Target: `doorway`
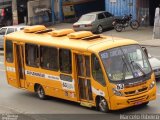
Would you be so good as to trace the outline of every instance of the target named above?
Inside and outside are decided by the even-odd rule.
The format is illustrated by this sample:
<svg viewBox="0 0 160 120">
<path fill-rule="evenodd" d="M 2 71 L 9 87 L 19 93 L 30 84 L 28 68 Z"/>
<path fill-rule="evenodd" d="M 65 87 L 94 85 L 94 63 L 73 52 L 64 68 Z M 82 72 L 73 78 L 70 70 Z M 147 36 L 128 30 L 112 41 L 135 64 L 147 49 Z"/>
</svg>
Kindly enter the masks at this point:
<svg viewBox="0 0 160 120">
<path fill-rule="evenodd" d="M 20 87 L 24 88 L 25 86 L 25 76 L 24 61 L 24 52 L 23 45 L 21 45 L 15 44 L 16 56 L 16 60 L 17 66 L 16 66 L 17 80 L 19 80 L 20 86 Z"/>
<path fill-rule="evenodd" d="M 150 21 L 150 25 L 153 26 L 154 24 L 155 13 L 155 9 L 158 7 L 160 7 L 160 0 L 149 0 L 149 7 Z"/>
<path fill-rule="evenodd" d="M 28 15 L 27 10 L 27 4 L 28 0 L 17 0 L 17 7 L 18 17 L 18 21 L 19 25 L 21 23 L 27 23 L 27 13 Z"/>
<path fill-rule="evenodd" d="M 76 57 L 76 69 L 78 85 L 79 93 L 79 97 L 81 102 L 89 102 L 93 100 L 92 91 L 91 85 L 90 70 L 90 56 L 84 55 L 76 54 L 75 59 Z"/>
</svg>

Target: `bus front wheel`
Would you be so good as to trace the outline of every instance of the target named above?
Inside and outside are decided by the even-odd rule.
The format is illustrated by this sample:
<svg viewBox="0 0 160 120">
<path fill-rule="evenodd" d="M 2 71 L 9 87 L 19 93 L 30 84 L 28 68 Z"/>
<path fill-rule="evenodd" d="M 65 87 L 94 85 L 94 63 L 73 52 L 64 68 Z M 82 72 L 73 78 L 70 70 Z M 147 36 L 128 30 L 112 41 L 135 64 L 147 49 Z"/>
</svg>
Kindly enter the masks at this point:
<svg viewBox="0 0 160 120">
<path fill-rule="evenodd" d="M 104 99 L 106 98 L 100 97 L 97 99 L 97 108 L 99 111 L 107 113 L 110 112 L 107 101 Z"/>
<path fill-rule="evenodd" d="M 47 99 L 46 98 L 45 92 L 42 86 L 41 85 L 37 85 L 39 86 L 37 87 L 36 92 L 39 98 L 43 100 Z"/>
</svg>

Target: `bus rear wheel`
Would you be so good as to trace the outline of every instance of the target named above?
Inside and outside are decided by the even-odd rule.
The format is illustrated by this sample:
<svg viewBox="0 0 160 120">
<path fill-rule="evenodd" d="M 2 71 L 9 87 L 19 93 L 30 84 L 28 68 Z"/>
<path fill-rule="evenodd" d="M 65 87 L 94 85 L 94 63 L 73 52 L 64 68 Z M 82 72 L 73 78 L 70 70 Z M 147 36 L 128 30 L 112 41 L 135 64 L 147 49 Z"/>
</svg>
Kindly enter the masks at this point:
<svg viewBox="0 0 160 120">
<path fill-rule="evenodd" d="M 106 98 L 100 97 L 97 102 L 97 109 L 102 112 L 106 113 L 110 112 L 107 101 L 104 99 Z"/>
<path fill-rule="evenodd" d="M 45 92 L 42 86 L 40 85 L 39 84 L 36 90 L 37 95 L 40 99 L 45 100 L 46 98 Z"/>
</svg>

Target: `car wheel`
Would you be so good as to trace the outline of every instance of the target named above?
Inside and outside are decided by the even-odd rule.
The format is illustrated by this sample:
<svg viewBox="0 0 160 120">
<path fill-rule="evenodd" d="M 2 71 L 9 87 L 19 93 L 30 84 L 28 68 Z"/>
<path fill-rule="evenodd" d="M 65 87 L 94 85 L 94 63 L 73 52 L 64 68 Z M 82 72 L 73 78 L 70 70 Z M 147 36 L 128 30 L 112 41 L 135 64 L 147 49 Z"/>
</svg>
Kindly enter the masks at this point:
<svg viewBox="0 0 160 120">
<path fill-rule="evenodd" d="M 103 32 L 103 28 L 100 24 L 97 28 L 97 33 L 99 34 Z"/>
<path fill-rule="evenodd" d="M 37 88 L 36 92 L 39 98 L 43 100 L 46 99 L 45 91 L 44 90 L 42 86 L 40 84 Z"/>
<path fill-rule="evenodd" d="M 97 109 L 102 112 L 106 112 L 104 113 L 110 112 L 107 101 L 106 102 L 105 98 L 101 97 L 97 102 Z"/>
</svg>

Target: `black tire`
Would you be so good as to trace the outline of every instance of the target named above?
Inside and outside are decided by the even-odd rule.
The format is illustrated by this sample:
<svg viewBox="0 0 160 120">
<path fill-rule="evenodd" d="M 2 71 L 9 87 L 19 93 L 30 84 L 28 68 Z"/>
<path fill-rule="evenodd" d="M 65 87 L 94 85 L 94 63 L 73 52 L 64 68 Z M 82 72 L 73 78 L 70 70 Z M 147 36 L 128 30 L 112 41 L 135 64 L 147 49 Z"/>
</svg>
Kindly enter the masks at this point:
<svg viewBox="0 0 160 120">
<path fill-rule="evenodd" d="M 42 86 L 40 85 L 38 86 L 37 87 L 36 92 L 38 97 L 42 100 L 45 100 L 47 98 L 45 94 L 45 92 Z"/>
<path fill-rule="evenodd" d="M 103 32 L 103 28 L 100 24 L 97 28 L 97 33 L 99 34 Z"/>
<path fill-rule="evenodd" d="M 140 105 L 145 106 L 149 104 L 149 100 L 148 102 L 143 103 Z"/>
<path fill-rule="evenodd" d="M 97 102 L 97 109 L 102 112 L 106 113 L 110 112 L 107 101 L 106 102 L 105 98 L 101 97 Z"/>
<path fill-rule="evenodd" d="M 132 21 L 131 21 L 130 25 L 133 30 L 137 30 L 140 26 L 139 22 L 136 20 Z"/>
<path fill-rule="evenodd" d="M 117 32 L 122 32 L 123 29 L 123 25 L 121 24 L 116 24 L 114 28 Z"/>
</svg>

